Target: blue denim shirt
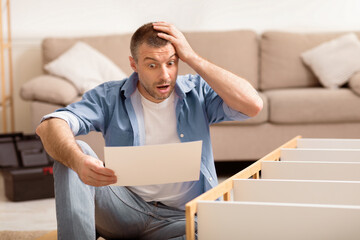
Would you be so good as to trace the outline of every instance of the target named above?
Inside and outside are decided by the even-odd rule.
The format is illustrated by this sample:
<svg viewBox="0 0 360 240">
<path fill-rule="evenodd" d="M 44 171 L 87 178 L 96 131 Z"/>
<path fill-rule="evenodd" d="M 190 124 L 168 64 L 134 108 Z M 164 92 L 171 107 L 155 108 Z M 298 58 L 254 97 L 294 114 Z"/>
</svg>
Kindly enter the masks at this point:
<svg viewBox="0 0 360 240">
<path fill-rule="evenodd" d="M 130 77 L 121 81 L 113 81 L 104 83 L 84 94 L 82 100 L 60 109 L 55 112 L 44 117 L 45 119 L 51 117 L 58 117 L 67 121 L 75 135 L 83 135 L 93 131 L 99 131 L 103 134 L 106 146 L 137 146 L 145 144 L 145 135 L 143 114 L 140 96 L 136 90 L 138 81 L 138 73 L 133 73 Z M 180 140 L 183 142 L 203 140 L 202 151 L 200 181 L 201 192 L 205 192 L 217 185 L 217 177 L 215 169 L 210 137 L 209 126 L 214 123 L 233 120 L 245 120 L 249 117 L 228 107 L 212 88 L 198 75 L 187 75 L 183 76 L 178 76 L 175 87 L 176 103 L 177 132 Z"/>
</svg>

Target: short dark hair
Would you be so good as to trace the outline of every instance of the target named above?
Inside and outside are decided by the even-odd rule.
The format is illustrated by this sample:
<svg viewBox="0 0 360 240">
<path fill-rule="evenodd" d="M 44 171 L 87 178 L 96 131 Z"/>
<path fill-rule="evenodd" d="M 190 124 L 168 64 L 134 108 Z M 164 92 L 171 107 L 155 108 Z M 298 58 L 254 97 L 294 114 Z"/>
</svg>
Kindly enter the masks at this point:
<svg viewBox="0 0 360 240">
<path fill-rule="evenodd" d="M 170 42 L 169 41 L 161 38 L 156 34 L 161 33 L 161 32 L 154 29 L 153 27 L 153 23 L 147 23 L 142 26 L 136 30 L 131 39 L 130 48 L 131 54 L 135 61 L 137 62 L 138 60 L 137 56 L 138 52 L 137 52 L 140 45 L 144 43 L 148 44 L 149 46 L 156 47 L 161 47 L 166 45 Z"/>
</svg>

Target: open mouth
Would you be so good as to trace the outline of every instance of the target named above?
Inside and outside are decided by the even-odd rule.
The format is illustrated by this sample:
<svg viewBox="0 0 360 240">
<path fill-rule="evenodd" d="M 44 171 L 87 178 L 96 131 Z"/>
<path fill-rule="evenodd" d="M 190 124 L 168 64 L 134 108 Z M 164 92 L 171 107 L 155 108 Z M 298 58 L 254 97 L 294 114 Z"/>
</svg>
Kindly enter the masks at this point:
<svg viewBox="0 0 360 240">
<path fill-rule="evenodd" d="M 164 90 L 163 91 L 168 89 L 170 85 L 161 85 L 159 86 L 156 87 L 160 90 Z"/>
</svg>

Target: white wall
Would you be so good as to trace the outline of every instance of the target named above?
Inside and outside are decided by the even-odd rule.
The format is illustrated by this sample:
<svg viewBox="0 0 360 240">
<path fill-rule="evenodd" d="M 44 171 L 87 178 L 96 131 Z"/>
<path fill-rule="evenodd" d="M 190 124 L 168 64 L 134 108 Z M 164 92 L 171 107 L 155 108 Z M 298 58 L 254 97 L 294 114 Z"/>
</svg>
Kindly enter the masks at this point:
<svg viewBox="0 0 360 240">
<path fill-rule="evenodd" d="M 174 23 L 182 30 L 221 30 L 245 28 L 250 28 L 260 32 L 270 29 L 277 29 L 301 31 L 350 29 L 359 28 L 360 24 L 360 0 L 354 0 L 166 0 L 60 0 L 12 0 L 13 32 L 15 38 L 38 38 L 53 35 L 60 36 L 69 35 L 98 34 L 131 32 L 144 23 L 151 21 L 164 20 Z"/>
<path fill-rule="evenodd" d="M 337 31 L 360 30 L 360 0 L 208 0 L 64 0 L 11 0 L 11 9 L 13 44 L 13 55 L 14 69 L 16 130 L 20 131 L 31 132 L 29 104 L 21 100 L 18 96 L 20 86 L 32 77 L 41 74 L 41 56 L 40 45 L 42 38 L 50 36 L 72 36 L 106 34 L 132 32 L 138 27 L 146 22 L 164 20 L 175 24 L 183 31 L 207 31 L 241 29 L 252 29 L 259 33 L 268 30 L 277 30 L 305 32 L 316 31 Z"/>
</svg>

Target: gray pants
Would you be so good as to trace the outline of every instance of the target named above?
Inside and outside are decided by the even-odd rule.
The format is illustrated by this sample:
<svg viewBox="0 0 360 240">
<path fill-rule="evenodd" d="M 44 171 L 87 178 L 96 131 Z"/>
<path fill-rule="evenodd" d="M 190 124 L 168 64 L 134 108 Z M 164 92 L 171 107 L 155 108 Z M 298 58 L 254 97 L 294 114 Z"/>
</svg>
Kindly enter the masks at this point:
<svg viewBox="0 0 360 240">
<path fill-rule="evenodd" d="M 185 239 L 185 212 L 177 209 L 165 206 L 160 203 L 154 202 L 148 203 L 125 187 L 111 186 L 99 187 L 95 187 L 84 184 L 75 172 L 60 163 L 55 161 L 54 168 L 56 207 L 58 230 L 58 239 L 61 240 L 83 240 L 96 239 L 97 234 L 107 239 Z M 84 153 L 97 158 L 96 154 L 93 151 L 86 143 L 79 141 L 77 142 L 82 149 Z"/>
</svg>

